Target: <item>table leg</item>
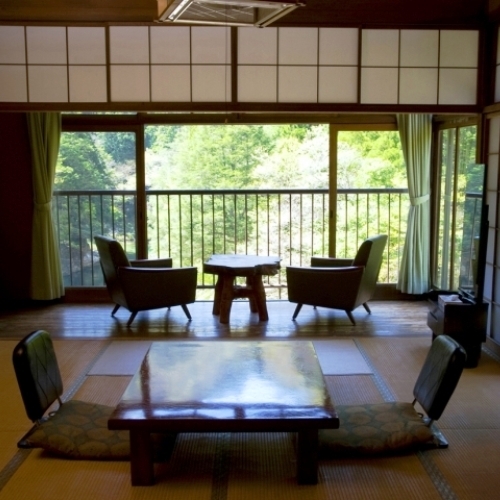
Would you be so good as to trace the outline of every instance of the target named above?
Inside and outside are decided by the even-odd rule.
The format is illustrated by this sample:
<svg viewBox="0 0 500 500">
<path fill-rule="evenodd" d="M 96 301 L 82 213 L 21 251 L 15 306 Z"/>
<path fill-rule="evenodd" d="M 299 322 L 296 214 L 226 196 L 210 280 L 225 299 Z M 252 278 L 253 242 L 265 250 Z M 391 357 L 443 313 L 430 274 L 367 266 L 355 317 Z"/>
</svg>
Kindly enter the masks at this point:
<svg viewBox="0 0 500 500">
<path fill-rule="evenodd" d="M 253 279 L 253 284 L 255 300 L 259 315 L 259 321 L 267 321 L 269 320 L 266 302 L 266 296 L 264 286 L 262 280 L 262 275 L 256 275 Z"/>
<path fill-rule="evenodd" d="M 131 472 L 131 478 L 132 486 L 143 486 L 152 485 L 154 482 L 154 468 L 153 453 L 149 431 L 145 430 L 134 430 L 130 430 L 130 450 Z"/>
<path fill-rule="evenodd" d="M 318 480 L 317 470 L 318 466 L 318 429 L 307 429 L 298 432 L 297 447 L 297 480 L 299 484 L 317 484 Z"/>
<path fill-rule="evenodd" d="M 217 280 L 215 286 L 214 296 L 213 313 L 215 315 L 219 315 L 220 313 L 221 295 L 222 294 L 223 280 L 221 275 L 217 275 Z"/>
<path fill-rule="evenodd" d="M 220 308 L 220 316 L 219 321 L 224 324 L 228 324 L 229 320 L 232 303 L 234 296 L 233 290 L 235 277 L 225 274 L 221 276 L 223 281 L 221 293 Z"/>
<path fill-rule="evenodd" d="M 251 291 L 248 296 L 249 302 L 250 310 L 253 314 L 258 312 L 258 308 L 255 297 L 255 277 L 249 275 L 246 279 L 246 285 Z"/>
</svg>

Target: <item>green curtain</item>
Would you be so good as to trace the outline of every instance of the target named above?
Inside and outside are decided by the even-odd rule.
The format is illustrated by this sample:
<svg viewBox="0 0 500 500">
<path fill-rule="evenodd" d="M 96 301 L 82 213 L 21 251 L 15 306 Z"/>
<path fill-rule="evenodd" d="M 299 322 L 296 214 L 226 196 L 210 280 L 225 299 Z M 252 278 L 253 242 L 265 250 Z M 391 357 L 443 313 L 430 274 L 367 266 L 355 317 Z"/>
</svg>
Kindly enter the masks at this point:
<svg viewBox="0 0 500 500">
<path fill-rule="evenodd" d="M 59 149 L 61 130 L 61 113 L 28 113 L 27 117 L 32 159 L 32 172 L 34 199 L 34 208 L 32 241 L 31 298 L 38 300 L 50 300 L 58 298 L 64 295 L 64 290 L 57 238 L 52 218 L 51 204 L 56 165 Z"/>
<path fill-rule="evenodd" d="M 430 177 L 432 126 L 432 115 L 420 114 L 406 114 L 397 116 L 398 125 L 407 172 L 410 206 L 407 224 L 407 231 L 397 285 L 397 289 L 407 294 L 420 294 L 428 292 L 430 288 Z"/>
</svg>

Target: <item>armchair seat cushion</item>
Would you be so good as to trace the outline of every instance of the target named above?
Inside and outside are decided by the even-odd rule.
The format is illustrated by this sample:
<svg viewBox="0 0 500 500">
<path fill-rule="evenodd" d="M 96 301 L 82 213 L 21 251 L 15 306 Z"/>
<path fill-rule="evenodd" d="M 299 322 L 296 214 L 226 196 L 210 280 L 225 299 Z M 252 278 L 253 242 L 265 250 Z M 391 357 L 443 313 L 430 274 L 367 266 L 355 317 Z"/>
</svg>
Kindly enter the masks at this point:
<svg viewBox="0 0 500 500">
<path fill-rule="evenodd" d="M 377 455 L 408 451 L 434 442 L 434 436 L 431 429 L 427 426 L 422 417 L 414 408 L 411 403 L 397 402 L 389 403 L 339 406 L 335 407 L 339 416 L 340 424 L 339 429 L 328 429 L 320 430 L 319 436 L 320 448 L 320 457 L 325 458 L 333 458 L 344 456 Z"/>
</svg>

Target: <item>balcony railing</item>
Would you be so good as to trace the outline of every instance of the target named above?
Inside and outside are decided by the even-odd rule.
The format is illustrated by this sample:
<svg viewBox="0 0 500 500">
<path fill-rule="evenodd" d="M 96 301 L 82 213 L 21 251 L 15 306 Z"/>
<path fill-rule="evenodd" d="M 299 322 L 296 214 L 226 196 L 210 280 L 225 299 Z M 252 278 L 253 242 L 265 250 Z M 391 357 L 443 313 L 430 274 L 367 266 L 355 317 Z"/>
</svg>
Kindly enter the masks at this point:
<svg viewBox="0 0 500 500">
<path fill-rule="evenodd" d="M 199 270 L 199 298 L 212 298 L 212 291 L 205 290 L 214 287 L 214 276 L 201 273 L 203 261 L 215 253 L 243 253 L 263 255 L 279 255 L 282 259 L 282 272 L 267 280 L 268 296 L 272 298 L 286 298 L 285 265 L 308 265 L 311 255 L 328 255 L 328 232 L 330 212 L 328 205 L 328 190 L 324 189 L 251 189 L 245 190 L 172 190 L 166 191 L 152 190 L 146 191 L 147 211 L 148 258 L 171 256 L 175 266 L 195 265 Z M 130 258 L 135 258 L 136 218 L 136 195 L 134 191 L 59 191 L 54 194 L 53 210 L 59 241 L 65 286 L 103 286 L 103 281 L 93 237 L 96 233 L 114 237 L 121 242 Z M 337 194 L 337 219 L 335 239 L 337 257 L 349 257 L 354 255 L 360 243 L 368 236 L 381 233 L 388 234 L 389 238 L 379 278 L 379 282 L 390 283 L 396 282 L 404 241 L 409 203 L 407 189 L 340 189 Z"/>
</svg>

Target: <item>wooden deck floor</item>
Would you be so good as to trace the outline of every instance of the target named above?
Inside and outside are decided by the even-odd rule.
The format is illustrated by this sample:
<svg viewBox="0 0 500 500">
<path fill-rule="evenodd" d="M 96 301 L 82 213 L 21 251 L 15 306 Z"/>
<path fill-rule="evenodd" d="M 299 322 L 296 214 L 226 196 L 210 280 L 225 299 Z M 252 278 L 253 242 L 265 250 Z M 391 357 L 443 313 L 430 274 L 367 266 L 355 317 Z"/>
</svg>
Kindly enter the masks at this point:
<svg viewBox="0 0 500 500">
<path fill-rule="evenodd" d="M 269 321 L 259 322 L 258 315 L 250 313 L 247 300 L 234 301 L 229 325 L 221 325 L 213 314 L 211 301 L 200 301 L 189 306 L 193 321 L 188 321 L 180 307 L 139 312 L 130 328 L 126 326 L 130 313 L 123 308 L 118 311 L 115 317 L 111 317 L 112 304 L 60 304 L 21 308 L 0 312 L 0 338 L 19 338 L 36 329 L 46 329 L 54 338 L 168 338 L 177 339 L 194 338 L 324 338 L 334 336 L 355 336 L 359 337 L 382 336 L 427 336 L 431 339 L 431 333 L 426 324 L 428 305 L 426 301 L 370 301 L 371 315 L 361 307 L 353 312 L 357 325 L 352 325 L 344 311 L 304 306 L 295 321 L 291 320 L 295 305 L 285 301 L 268 301 Z"/>
</svg>

